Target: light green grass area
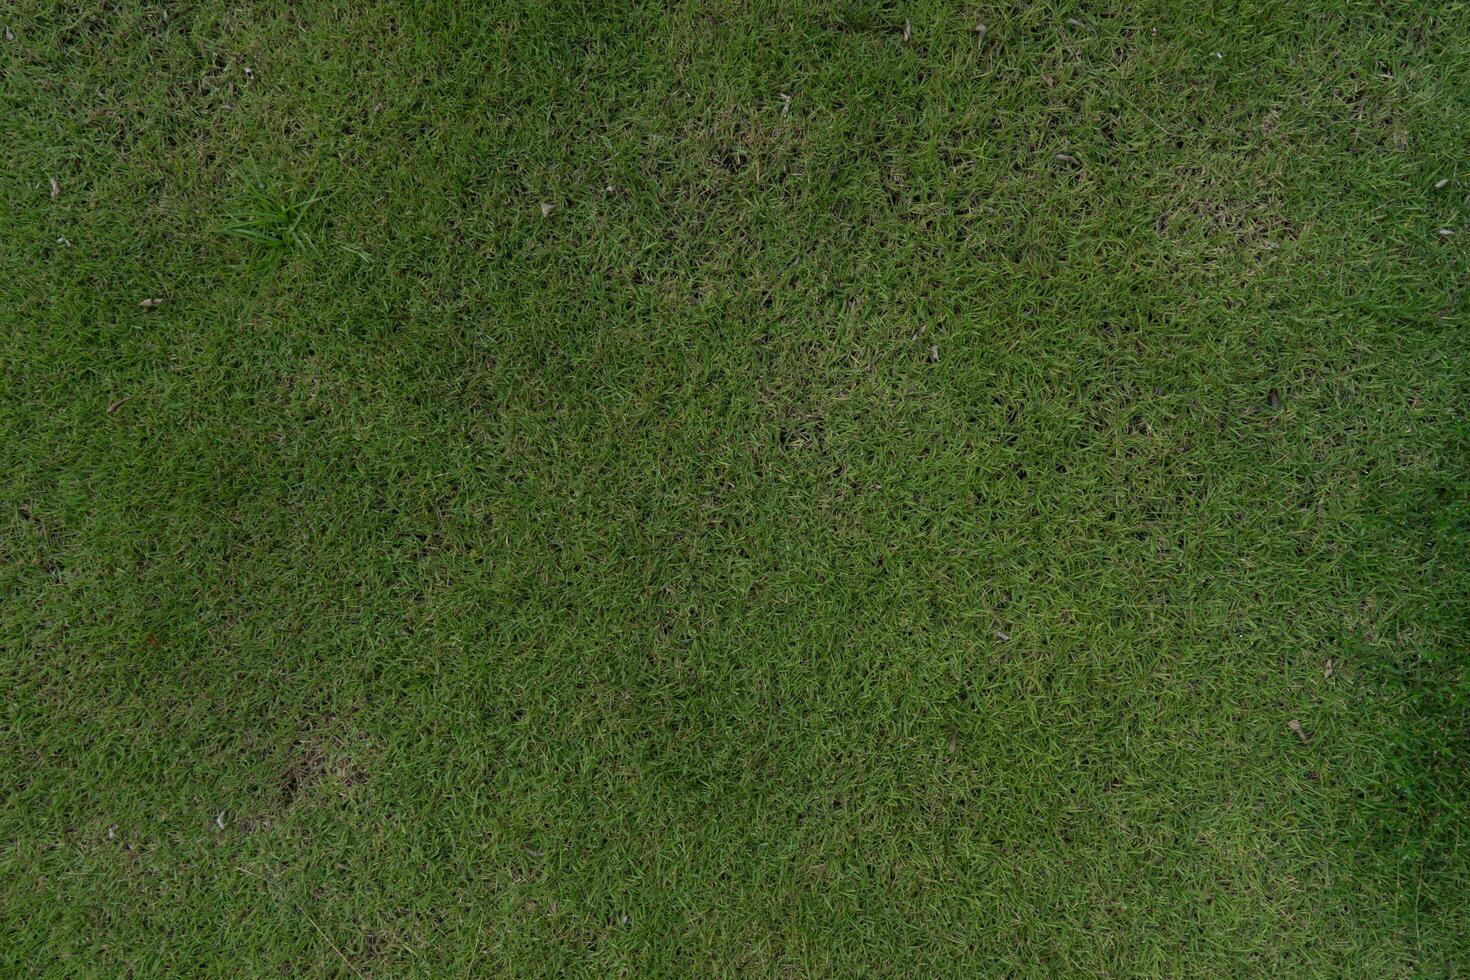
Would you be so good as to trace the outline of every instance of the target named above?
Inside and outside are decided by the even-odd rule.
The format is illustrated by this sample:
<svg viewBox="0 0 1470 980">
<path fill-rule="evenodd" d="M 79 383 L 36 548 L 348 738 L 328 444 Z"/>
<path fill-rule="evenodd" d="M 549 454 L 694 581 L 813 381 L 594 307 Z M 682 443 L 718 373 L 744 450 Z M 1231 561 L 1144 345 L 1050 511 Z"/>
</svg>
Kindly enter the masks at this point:
<svg viewBox="0 0 1470 980">
<path fill-rule="evenodd" d="M 0 970 L 9 976 L 975 976 L 980 975 L 1441 976 L 1470 970 L 1469 425 L 1470 6 L 1457 0 L 1194 3 L 588 2 L 0 0 Z"/>
</svg>

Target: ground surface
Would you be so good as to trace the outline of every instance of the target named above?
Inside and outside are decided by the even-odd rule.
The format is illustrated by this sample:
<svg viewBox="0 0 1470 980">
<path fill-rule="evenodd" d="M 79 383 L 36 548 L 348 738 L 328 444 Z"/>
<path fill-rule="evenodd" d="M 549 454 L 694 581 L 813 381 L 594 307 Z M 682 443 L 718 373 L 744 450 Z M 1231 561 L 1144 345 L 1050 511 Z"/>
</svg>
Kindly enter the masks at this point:
<svg viewBox="0 0 1470 980">
<path fill-rule="evenodd" d="M 204 975 L 907 974 L 1444 975 L 1464 969 L 1470 918 L 1463 829 L 1464 710 L 1466 305 L 1470 12 L 1462 2 L 1027 4 L 1 2 L 0 694 L 0 962 L 7 972 Z"/>
</svg>

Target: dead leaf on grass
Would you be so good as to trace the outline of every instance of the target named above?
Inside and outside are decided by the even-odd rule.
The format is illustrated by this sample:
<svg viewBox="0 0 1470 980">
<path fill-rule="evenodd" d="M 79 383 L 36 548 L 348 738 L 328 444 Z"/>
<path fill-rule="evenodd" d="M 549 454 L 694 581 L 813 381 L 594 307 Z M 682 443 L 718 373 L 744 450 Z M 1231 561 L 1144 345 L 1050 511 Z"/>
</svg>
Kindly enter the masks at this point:
<svg viewBox="0 0 1470 980">
<path fill-rule="evenodd" d="M 1331 678 L 1335 671 L 1335 665 L 1333 659 L 1329 658 L 1325 662 L 1323 670 L 1323 674 L 1324 678 Z"/>
<path fill-rule="evenodd" d="M 161 305 L 166 301 L 162 298 L 146 298 L 138 303 L 139 307 L 146 309 L 150 309 L 155 308 Z"/>
<path fill-rule="evenodd" d="M 1299 720 L 1293 718 L 1288 721 L 1288 727 L 1293 732 L 1304 742 L 1308 741 L 1308 736 Z"/>
</svg>

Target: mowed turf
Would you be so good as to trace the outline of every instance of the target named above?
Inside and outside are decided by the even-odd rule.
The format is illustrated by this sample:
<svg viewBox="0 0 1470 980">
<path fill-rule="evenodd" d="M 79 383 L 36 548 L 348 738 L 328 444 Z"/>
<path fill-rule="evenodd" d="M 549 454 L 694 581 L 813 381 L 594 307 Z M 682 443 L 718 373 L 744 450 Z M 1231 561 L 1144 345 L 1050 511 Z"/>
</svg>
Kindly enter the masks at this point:
<svg viewBox="0 0 1470 980">
<path fill-rule="evenodd" d="M 1465 803 L 1466 391 L 1470 9 L 1457 2 L 1026 3 L 76 2 L 2 0 L 0 175 L 0 968 L 16 975 L 1241 975 L 1441 976 L 1470 969 Z"/>
</svg>

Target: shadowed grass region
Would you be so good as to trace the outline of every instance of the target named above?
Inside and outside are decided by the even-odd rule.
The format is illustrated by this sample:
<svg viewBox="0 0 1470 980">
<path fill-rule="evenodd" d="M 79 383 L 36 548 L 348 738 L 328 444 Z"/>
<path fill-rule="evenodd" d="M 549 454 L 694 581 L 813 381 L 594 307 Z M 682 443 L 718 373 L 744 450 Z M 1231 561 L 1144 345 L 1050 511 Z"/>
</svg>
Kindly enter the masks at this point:
<svg viewBox="0 0 1470 980">
<path fill-rule="evenodd" d="M 1452 976 L 1470 969 L 1470 528 L 1466 271 L 1470 236 L 1470 11 L 1453 0 L 1283 3 L 577 2 L 0 2 L 0 930 L 0 973 L 111 976 Z"/>
</svg>

